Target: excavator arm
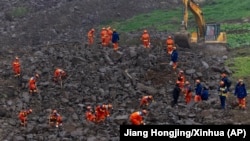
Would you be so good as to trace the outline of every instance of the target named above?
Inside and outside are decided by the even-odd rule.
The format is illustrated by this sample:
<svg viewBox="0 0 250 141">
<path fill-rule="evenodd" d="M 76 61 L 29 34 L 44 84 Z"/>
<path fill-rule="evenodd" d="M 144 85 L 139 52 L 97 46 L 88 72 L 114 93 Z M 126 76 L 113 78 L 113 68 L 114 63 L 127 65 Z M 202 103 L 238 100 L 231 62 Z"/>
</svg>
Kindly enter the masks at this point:
<svg viewBox="0 0 250 141">
<path fill-rule="evenodd" d="M 193 14 L 195 17 L 196 22 L 198 26 L 198 37 L 200 38 L 204 38 L 205 34 L 205 29 L 206 31 L 205 27 L 206 25 L 205 20 L 203 16 L 203 13 L 198 4 L 197 4 L 192 0 L 182 0 L 186 2 L 184 3 L 188 3 L 187 6 Z M 185 16 L 184 14 L 184 18 L 186 18 Z"/>
<path fill-rule="evenodd" d="M 207 24 L 203 16 L 203 13 L 199 5 L 193 0 L 182 0 L 184 6 L 183 15 L 183 20 L 181 26 L 181 28 L 178 33 L 177 31 L 174 36 L 176 45 L 183 47 L 190 48 L 192 42 L 194 46 L 196 42 L 197 43 L 206 43 L 204 44 L 213 43 L 226 44 L 227 42 L 226 33 L 224 32 L 220 32 L 220 24 L 218 23 L 213 23 Z M 191 34 L 187 31 L 188 27 L 188 16 L 189 16 L 188 12 L 189 10 L 191 11 L 195 18 L 195 21 L 198 27 L 196 32 L 192 32 Z"/>
<path fill-rule="evenodd" d="M 206 25 L 205 20 L 203 16 L 203 13 L 201 9 L 197 3 L 196 3 L 192 0 L 182 0 L 184 6 L 183 15 L 183 21 L 181 27 L 181 31 L 177 33 L 176 33 L 175 37 L 175 41 L 179 46 L 186 47 L 190 48 L 190 42 L 194 42 L 199 39 L 199 40 L 203 40 L 205 36 L 205 31 L 206 31 L 205 27 Z M 191 36 L 187 31 L 188 27 L 188 18 L 189 14 L 188 11 L 190 10 L 194 16 L 198 27 L 197 32 L 193 32 Z"/>
</svg>

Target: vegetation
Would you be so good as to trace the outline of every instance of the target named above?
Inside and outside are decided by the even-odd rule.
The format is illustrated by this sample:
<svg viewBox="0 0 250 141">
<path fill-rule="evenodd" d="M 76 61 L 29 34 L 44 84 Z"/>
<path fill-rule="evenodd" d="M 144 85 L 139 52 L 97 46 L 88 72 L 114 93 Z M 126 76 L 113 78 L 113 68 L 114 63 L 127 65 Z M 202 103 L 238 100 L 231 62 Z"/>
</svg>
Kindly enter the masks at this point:
<svg viewBox="0 0 250 141">
<path fill-rule="evenodd" d="M 16 18 L 25 16 L 28 12 L 28 9 L 25 7 L 18 7 L 14 9 L 11 11 L 12 18 L 13 16 L 15 18 L 16 16 Z"/>
<path fill-rule="evenodd" d="M 249 45 L 250 37 L 250 33 L 248 32 L 242 33 L 242 30 L 250 30 L 250 23 L 239 24 L 237 23 L 233 23 L 230 21 L 235 21 L 244 18 L 250 17 L 250 12 L 248 12 L 250 9 L 249 4 L 250 6 L 250 1 L 242 0 L 234 1 L 236 0 L 210 0 L 205 4 L 201 6 L 203 11 L 205 20 L 209 23 L 212 22 L 217 22 L 221 23 L 221 30 L 227 32 L 227 37 L 230 47 L 237 47 Z M 166 31 L 173 32 L 177 31 L 182 20 L 182 4 L 180 7 L 172 10 L 157 10 L 151 13 L 144 14 L 135 16 L 132 18 L 126 21 L 111 23 L 112 27 L 118 28 L 122 32 L 128 32 L 140 30 L 144 28 L 151 28 L 155 29 L 159 31 Z M 189 31 L 192 32 L 195 30 L 196 23 L 195 22 L 195 17 L 189 11 Z M 232 23 L 227 23 L 227 21 L 230 22 Z"/>
<path fill-rule="evenodd" d="M 242 0 L 209 0 L 203 5 L 201 5 L 205 20 L 208 23 L 212 23 L 214 22 L 221 23 L 221 31 L 225 31 L 227 34 L 227 39 L 228 43 L 231 48 L 239 48 L 245 46 L 250 46 L 250 23 L 246 22 L 246 23 L 238 22 L 245 18 L 245 19 L 250 18 L 250 12 L 248 12 L 250 9 L 249 4 L 250 6 L 250 1 Z M 126 21 L 111 23 L 112 27 L 118 28 L 122 32 L 128 32 L 140 30 L 147 28 L 155 29 L 158 31 L 166 31 L 173 32 L 178 31 L 180 24 L 182 20 L 182 4 L 180 7 L 172 10 L 157 10 L 151 13 L 144 14 L 138 15 Z M 236 57 L 226 63 L 234 72 L 233 77 L 242 77 L 250 75 L 250 57 L 244 56 L 234 56 Z M 189 11 L 189 20 L 188 24 L 189 28 L 188 27 L 189 32 L 194 32 L 196 24 L 195 21 L 195 17 Z M 247 51 L 242 51 L 245 53 Z"/>
</svg>

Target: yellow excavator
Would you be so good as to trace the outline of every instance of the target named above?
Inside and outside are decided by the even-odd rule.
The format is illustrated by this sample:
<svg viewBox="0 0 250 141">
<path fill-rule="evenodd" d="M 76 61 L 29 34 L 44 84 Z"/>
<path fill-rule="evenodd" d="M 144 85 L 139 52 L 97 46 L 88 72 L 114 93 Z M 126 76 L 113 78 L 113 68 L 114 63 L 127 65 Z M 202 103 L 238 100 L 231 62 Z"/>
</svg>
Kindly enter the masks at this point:
<svg viewBox="0 0 250 141">
<path fill-rule="evenodd" d="M 220 24 L 218 23 L 206 23 L 204 18 L 203 13 L 200 7 L 197 3 L 192 0 L 183 0 L 184 7 L 183 14 L 183 19 L 180 30 L 179 32 L 176 32 L 174 36 L 175 42 L 178 46 L 183 47 L 189 48 L 193 45 L 197 45 L 197 43 L 214 44 L 221 44 L 226 45 L 227 43 L 226 33 L 220 31 Z M 197 28 L 195 32 L 190 33 L 187 31 L 188 27 L 188 9 L 192 12 L 195 17 L 196 25 L 197 23 Z"/>
</svg>

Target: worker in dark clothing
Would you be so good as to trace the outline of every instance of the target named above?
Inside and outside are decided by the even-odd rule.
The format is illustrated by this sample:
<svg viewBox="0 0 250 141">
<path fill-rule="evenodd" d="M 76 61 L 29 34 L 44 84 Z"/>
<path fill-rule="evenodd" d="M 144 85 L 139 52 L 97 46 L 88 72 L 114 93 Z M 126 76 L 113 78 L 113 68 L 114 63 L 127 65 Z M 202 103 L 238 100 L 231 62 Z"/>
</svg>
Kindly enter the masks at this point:
<svg viewBox="0 0 250 141">
<path fill-rule="evenodd" d="M 173 98 L 172 107 L 176 105 L 177 105 L 179 96 L 180 95 L 181 89 L 179 86 L 178 80 L 177 83 L 176 83 L 174 88 L 173 91 Z"/>
<path fill-rule="evenodd" d="M 231 83 L 231 82 L 228 77 L 227 74 L 223 73 L 221 75 L 221 80 L 223 81 L 227 88 L 227 91 L 230 91 Z"/>
<path fill-rule="evenodd" d="M 113 48 L 115 52 L 116 50 L 117 52 L 118 48 L 119 34 L 117 33 L 115 29 L 113 29 L 112 38 Z"/>
<path fill-rule="evenodd" d="M 219 95 L 220 97 L 221 109 L 225 109 L 226 105 L 226 100 L 228 95 L 226 94 L 228 94 L 227 91 L 228 93 L 227 88 L 223 81 L 220 81 L 218 89 Z"/>
<path fill-rule="evenodd" d="M 178 51 L 177 53 L 176 47 L 173 47 L 173 50 L 171 54 L 171 59 L 170 66 L 171 64 L 174 71 L 177 67 L 178 55 Z"/>
</svg>

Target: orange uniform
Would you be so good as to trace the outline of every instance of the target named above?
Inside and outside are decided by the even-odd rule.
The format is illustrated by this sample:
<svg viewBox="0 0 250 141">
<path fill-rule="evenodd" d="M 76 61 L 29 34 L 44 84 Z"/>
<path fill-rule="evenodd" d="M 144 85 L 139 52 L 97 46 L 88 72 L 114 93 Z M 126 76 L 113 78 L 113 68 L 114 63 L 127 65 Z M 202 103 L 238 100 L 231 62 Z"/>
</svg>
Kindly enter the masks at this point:
<svg viewBox="0 0 250 141">
<path fill-rule="evenodd" d="M 59 114 L 58 114 L 56 110 L 52 110 L 54 111 L 50 114 L 50 120 L 49 118 L 50 122 L 50 125 L 55 125 L 57 128 L 60 124 L 61 127 L 62 123 L 62 116 Z"/>
<path fill-rule="evenodd" d="M 19 60 L 19 59 L 17 56 L 14 61 L 13 60 L 12 65 L 15 77 L 20 76 L 21 68 L 20 69 L 21 66 Z"/>
<path fill-rule="evenodd" d="M 106 28 L 102 28 L 101 33 L 101 42 L 103 47 L 109 46 L 108 45 L 107 43 L 108 39 L 108 33 Z"/>
<path fill-rule="evenodd" d="M 184 72 L 181 70 L 178 75 L 178 78 L 177 78 L 180 83 L 179 82 L 179 87 L 183 90 L 185 83 L 185 79 Z"/>
<path fill-rule="evenodd" d="M 168 36 L 168 37 L 166 41 L 167 51 L 168 54 L 171 54 L 173 50 L 174 45 L 174 41 L 171 36 Z"/>
<path fill-rule="evenodd" d="M 93 44 L 94 42 L 94 31 L 96 31 L 92 28 L 88 33 L 87 35 L 88 39 L 88 44 L 89 46 Z"/>
<path fill-rule="evenodd" d="M 36 75 L 30 78 L 29 81 L 29 91 L 32 95 L 32 93 L 36 93 L 37 91 L 36 83 L 37 79 L 39 76 L 37 73 Z"/>
<path fill-rule="evenodd" d="M 143 96 L 140 102 L 140 106 L 144 106 L 144 105 L 148 106 L 149 104 L 153 99 L 154 98 L 150 95 L 151 96 Z"/>
<path fill-rule="evenodd" d="M 95 122 L 96 117 L 95 116 L 91 111 L 87 111 L 85 114 L 87 120 L 90 121 Z"/>
<path fill-rule="evenodd" d="M 92 108 L 89 106 L 88 105 L 87 110 L 85 114 L 86 121 L 87 120 L 93 122 L 95 122 L 96 121 L 96 117 L 95 116 L 92 112 Z"/>
<path fill-rule="evenodd" d="M 111 43 L 113 31 L 112 31 L 111 27 L 108 27 L 107 29 L 107 33 L 108 37 L 107 35 L 107 41 L 106 39 L 108 45 L 109 44 Z"/>
<path fill-rule="evenodd" d="M 150 48 L 150 36 L 147 31 L 148 30 L 144 30 L 144 31 L 141 37 L 142 42 L 144 46 L 144 48 Z"/>
<path fill-rule="evenodd" d="M 66 72 L 64 70 L 57 68 L 54 72 L 54 81 L 58 81 L 66 77 Z"/>
<path fill-rule="evenodd" d="M 110 104 L 106 105 L 101 105 L 97 106 L 95 111 L 96 115 L 96 121 L 99 122 L 104 121 L 106 117 L 109 117 L 110 115 L 110 111 L 112 107 L 112 105 Z"/>
<path fill-rule="evenodd" d="M 192 91 L 191 86 L 189 82 L 190 81 L 186 81 L 185 83 L 184 92 L 185 100 L 186 104 L 190 103 L 190 102 L 192 98 Z"/>
<path fill-rule="evenodd" d="M 138 111 L 131 114 L 129 118 L 132 125 L 143 125 L 144 123 L 143 119 L 143 115 L 146 115 L 147 111 L 145 110 L 141 111 Z"/>
<path fill-rule="evenodd" d="M 22 127 L 23 126 L 26 126 L 27 124 L 27 115 L 31 113 L 32 113 L 32 109 L 28 109 L 30 110 L 25 110 L 20 112 L 18 116 L 21 122 Z"/>
</svg>

